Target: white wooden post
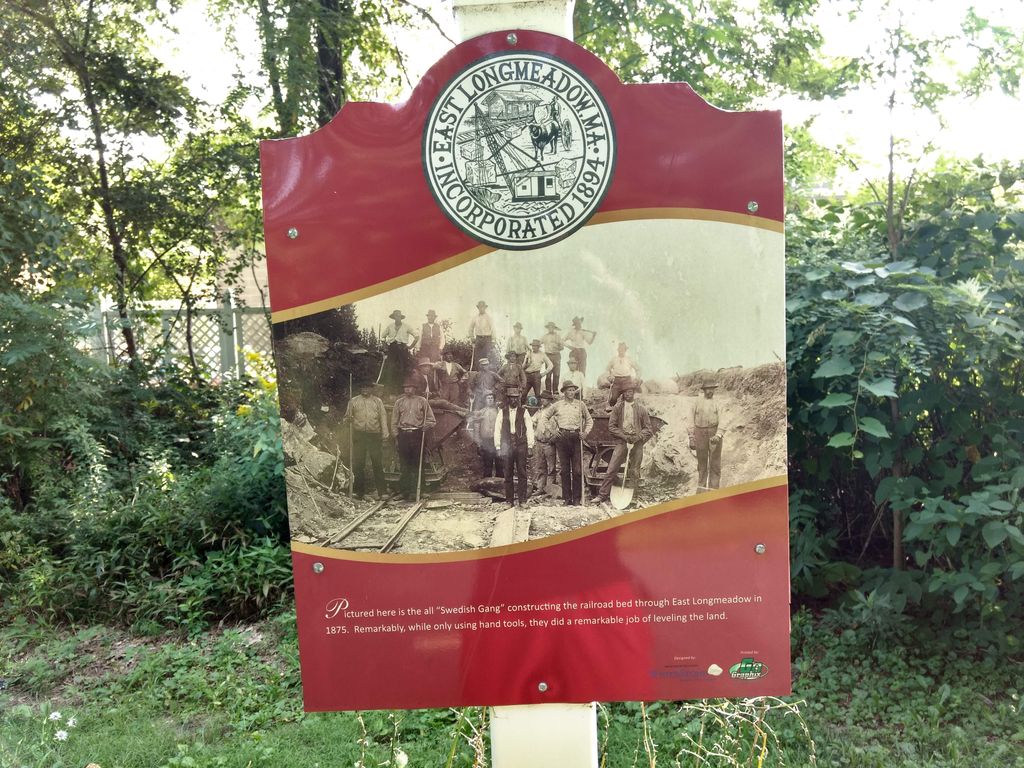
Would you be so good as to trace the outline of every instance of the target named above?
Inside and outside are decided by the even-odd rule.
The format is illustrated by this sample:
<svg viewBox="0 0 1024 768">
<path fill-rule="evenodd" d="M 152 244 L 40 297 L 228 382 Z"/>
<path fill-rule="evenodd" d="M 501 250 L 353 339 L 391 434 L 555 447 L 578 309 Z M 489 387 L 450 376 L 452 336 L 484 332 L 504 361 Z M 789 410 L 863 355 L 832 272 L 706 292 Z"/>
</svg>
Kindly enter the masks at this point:
<svg viewBox="0 0 1024 768">
<path fill-rule="evenodd" d="M 232 296 L 230 291 L 225 291 L 221 298 L 221 303 L 217 311 L 220 345 L 220 365 L 221 373 L 237 375 L 238 371 L 237 361 L 235 327 L 234 323 L 235 319 Z"/>
<path fill-rule="evenodd" d="M 598 768 L 596 704 L 555 704 L 496 707 L 492 710 L 491 740 L 492 762 L 495 768 L 543 768 L 547 766 L 562 768 Z M 452 0 L 455 18 L 460 38 L 464 40 L 489 32 L 520 29 L 541 31 L 572 39 L 572 16 L 575 0 Z"/>
<path fill-rule="evenodd" d="M 457 27 L 461 41 L 486 33 L 503 30 L 523 29 L 547 32 L 571 39 L 573 35 L 572 16 L 575 0 L 452 0 Z"/>
<path fill-rule="evenodd" d="M 110 351 L 106 322 L 106 315 L 102 298 L 98 305 L 90 312 L 92 325 L 94 324 L 95 329 L 89 342 L 89 351 L 91 356 L 110 365 L 113 361 Z"/>
</svg>

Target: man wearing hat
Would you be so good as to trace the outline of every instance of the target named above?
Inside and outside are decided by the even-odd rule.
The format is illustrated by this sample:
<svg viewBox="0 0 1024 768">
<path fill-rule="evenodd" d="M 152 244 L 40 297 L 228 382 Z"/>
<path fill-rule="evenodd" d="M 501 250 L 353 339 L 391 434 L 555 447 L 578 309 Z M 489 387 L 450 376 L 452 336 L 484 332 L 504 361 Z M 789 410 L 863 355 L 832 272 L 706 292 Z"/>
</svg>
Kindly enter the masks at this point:
<svg viewBox="0 0 1024 768">
<path fill-rule="evenodd" d="M 562 497 L 565 505 L 579 505 L 582 498 L 582 443 L 593 427 L 593 419 L 584 403 L 576 397 L 579 390 L 572 382 L 566 381 L 561 384 L 562 399 L 552 404 L 548 418 L 553 429 L 557 430 L 556 445 L 558 462 L 561 468 Z"/>
<path fill-rule="evenodd" d="M 703 399 L 698 398 L 694 405 L 691 416 L 692 426 L 689 432 L 689 440 L 696 453 L 698 468 L 698 492 L 720 488 L 721 457 L 723 433 L 719 428 L 719 407 L 713 400 L 718 383 L 713 377 L 707 376 L 702 383 Z"/>
<path fill-rule="evenodd" d="M 568 371 L 565 376 L 565 381 L 569 381 L 575 384 L 580 389 L 580 398 L 585 399 L 586 395 L 585 376 L 578 368 L 578 364 L 577 360 L 570 356 L 567 360 Z"/>
<path fill-rule="evenodd" d="M 445 349 L 442 353 L 443 360 L 434 366 L 438 389 L 440 397 L 447 401 L 461 405 L 465 402 L 462 393 L 462 382 L 466 375 L 466 371 L 459 363 L 455 362 L 453 353 Z"/>
<path fill-rule="evenodd" d="M 413 372 L 409 374 L 408 380 L 414 382 L 416 389 L 416 394 L 428 398 L 437 394 L 437 387 L 434 374 L 435 373 L 433 364 L 428 358 L 424 357 L 416 360 L 416 368 Z"/>
<path fill-rule="evenodd" d="M 495 397 L 493 393 L 486 393 L 480 400 L 477 410 L 472 412 L 467 423 L 467 430 L 477 447 L 482 467 L 482 477 L 487 478 L 496 476 L 501 477 L 503 472 L 502 465 L 498 457 L 494 440 L 495 432 L 494 428 L 499 411 L 495 404 Z"/>
<path fill-rule="evenodd" d="M 498 374 L 501 386 L 501 392 L 503 396 L 510 389 L 515 388 L 521 392 L 526 389 L 527 383 L 527 378 L 522 365 L 517 362 L 518 355 L 514 351 L 509 350 L 506 355 L 506 363 L 499 369 Z"/>
<path fill-rule="evenodd" d="M 535 488 L 535 493 L 543 495 L 547 494 L 549 483 L 555 481 L 557 464 L 557 453 L 556 444 L 558 432 L 550 422 L 549 417 L 556 403 L 551 403 L 546 406 L 537 410 L 533 418 L 533 428 L 535 439 L 535 448 L 533 465 L 532 469 Z"/>
<path fill-rule="evenodd" d="M 561 352 L 564 346 L 561 337 L 558 333 L 561 329 L 553 322 L 548 322 L 545 326 L 548 332 L 541 337 L 542 347 L 550 362 L 551 368 L 544 380 L 545 389 L 550 395 L 560 390 L 559 383 L 561 360 Z"/>
<path fill-rule="evenodd" d="M 528 455 L 534 444 L 533 420 L 521 402 L 521 392 L 518 388 L 512 387 L 506 390 L 505 403 L 498 413 L 494 426 L 494 443 L 498 456 L 502 458 L 506 501 L 511 505 L 522 506 L 528 498 Z"/>
<path fill-rule="evenodd" d="M 531 350 L 527 353 L 524 365 L 524 372 L 526 376 L 526 387 L 524 391 L 524 399 L 528 397 L 531 391 L 539 401 L 541 397 L 542 387 L 542 381 L 552 367 L 551 359 L 541 350 L 542 343 L 539 339 L 535 339 L 530 343 Z"/>
<path fill-rule="evenodd" d="M 516 361 L 520 366 L 524 365 L 525 359 L 529 349 L 526 339 L 522 334 L 522 323 L 516 322 L 513 326 L 513 334 L 508 341 L 506 351 L 516 354 Z"/>
<path fill-rule="evenodd" d="M 400 467 L 400 491 L 404 499 L 413 500 L 417 493 L 417 482 L 422 474 L 422 463 L 425 450 L 425 435 L 436 423 L 435 415 L 426 399 L 416 393 L 417 383 L 411 379 L 404 382 L 402 395 L 395 402 L 391 420 L 391 431 L 395 435 Z"/>
<path fill-rule="evenodd" d="M 427 322 L 422 325 L 419 341 L 418 354 L 422 357 L 427 358 L 432 364 L 441 360 L 441 355 L 446 343 L 444 332 L 440 324 L 436 322 L 436 312 L 432 309 L 426 313 Z"/>
<path fill-rule="evenodd" d="M 654 432 L 649 413 L 644 406 L 635 401 L 636 382 L 630 381 L 623 386 L 620 397 L 609 413 L 608 431 L 616 440 L 606 473 L 597 497 L 597 501 L 603 502 L 608 500 L 613 482 L 617 482 L 617 474 L 629 453 L 629 463 L 626 469 L 627 479 L 633 479 L 632 487 L 638 486 L 639 474 L 643 453 L 643 445 L 653 436 Z"/>
<path fill-rule="evenodd" d="M 490 359 L 486 357 L 479 360 L 479 370 L 469 373 L 469 384 L 472 395 L 472 410 L 482 408 L 486 395 L 492 394 L 497 402 L 501 380 Z"/>
<path fill-rule="evenodd" d="M 478 315 L 471 320 L 469 328 L 469 336 L 474 344 L 473 358 L 476 362 L 471 368 L 478 367 L 481 363 L 483 358 L 487 358 L 493 361 L 497 359 L 497 351 L 493 344 L 494 324 L 486 310 L 488 306 L 482 299 L 477 304 Z"/>
<path fill-rule="evenodd" d="M 576 360 L 578 370 L 583 374 L 586 375 L 587 353 L 586 346 L 593 343 L 597 332 L 582 329 L 583 317 L 573 317 L 572 322 L 572 328 L 567 333 L 564 339 L 564 344 L 570 350 L 568 354 L 570 360 Z"/>
<path fill-rule="evenodd" d="M 359 393 L 348 402 L 344 418 L 352 432 L 352 470 L 354 474 L 353 493 L 359 500 L 365 496 L 367 482 L 366 461 L 369 457 L 372 468 L 378 498 L 383 498 L 386 494 L 386 486 L 383 468 L 382 453 L 382 444 L 389 436 L 388 418 L 382 401 L 374 392 L 379 385 L 367 381 L 360 386 Z"/>
<path fill-rule="evenodd" d="M 605 372 L 611 381 L 611 385 L 608 403 L 609 407 L 614 406 L 626 385 L 637 386 L 639 377 L 639 366 L 627 355 L 628 347 L 624 342 L 619 342 L 617 350 L 617 354 L 609 363 Z"/>
<path fill-rule="evenodd" d="M 457 401 L 450 401 L 441 394 L 437 379 L 438 371 L 435 364 L 426 358 L 422 358 L 417 361 L 417 370 L 410 374 L 409 378 L 415 385 L 417 394 L 426 397 L 434 411 L 445 411 L 452 412 L 464 417 L 467 413 L 467 409 L 463 408 Z"/>
<path fill-rule="evenodd" d="M 411 359 L 410 350 L 417 345 L 418 337 L 412 327 L 404 323 L 405 315 L 397 309 L 388 316 L 394 321 L 386 326 L 381 339 L 385 349 L 385 355 L 380 378 L 381 383 L 390 389 L 396 390 L 401 386 L 411 369 Z"/>
</svg>

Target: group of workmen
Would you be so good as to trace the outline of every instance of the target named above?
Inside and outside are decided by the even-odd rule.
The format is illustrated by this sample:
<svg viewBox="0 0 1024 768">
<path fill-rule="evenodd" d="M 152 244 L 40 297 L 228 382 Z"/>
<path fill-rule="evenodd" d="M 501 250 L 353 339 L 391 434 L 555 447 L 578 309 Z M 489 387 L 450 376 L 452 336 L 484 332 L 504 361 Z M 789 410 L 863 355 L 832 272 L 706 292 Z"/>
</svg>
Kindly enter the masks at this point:
<svg viewBox="0 0 1024 768">
<path fill-rule="evenodd" d="M 496 326 L 489 313 L 487 302 L 481 301 L 476 305 L 477 313 L 469 323 L 469 337 L 473 343 L 469 371 L 489 370 L 517 380 L 525 398 L 531 393 L 539 399 L 542 393 L 559 393 L 563 352 L 567 351 L 568 376 L 581 382 L 587 371 L 587 347 L 594 342 L 597 333 L 583 328 L 583 317 L 573 317 L 571 329 L 563 335 L 559 326 L 553 322 L 546 323 L 545 333 L 530 341 L 522 334 L 523 326 L 517 321 L 506 344 L 505 365 L 501 365 L 496 342 Z M 424 360 L 433 364 L 446 363 L 446 369 L 437 373 L 439 386 L 465 376 L 467 371 L 445 352 L 448 337 L 434 310 L 428 310 L 425 321 L 418 330 L 406 322 L 406 316 L 396 308 L 380 335 L 386 353 L 381 368 L 381 382 L 388 388 L 397 390 L 411 371 Z"/>
<path fill-rule="evenodd" d="M 385 354 L 379 384 L 366 383 L 349 403 L 345 416 L 353 432 L 354 495 L 362 499 L 367 493 L 366 461 L 371 463 L 378 498 L 386 495 L 381 443 L 394 436 L 400 467 L 399 491 L 404 499 L 415 499 L 421 486 L 427 434 L 436 423 L 435 411 L 451 411 L 467 419 L 467 429 L 478 449 L 482 478 L 503 478 L 506 502 L 521 507 L 528 499 L 531 479 L 536 494 L 543 494 L 559 474 L 564 505 L 580 505 L 584 500 L 583 446 L 595 422 L 584 400 L 588 349 L 597 334 L 583 328 L 583 317 L 573 317 L 571 329 L 563 336 L 555 322 L 546 323 L 547 334 L 528 343 L 517 321 L 507 342 L 504 365 L 498 368 L 494 325 L 482 300 L 470 325 L 473 348 L 469 371 L 455 361 L 433 309 L 418 333 L 404 322 L 406 316 L 396 309 L 384 334 Z M 615 444 L 595 500 L 605 503 L 624 463 L 627 477 L 637 484 L 645 444 L 655 434 L 649 412 L 635 397 L 641 371 L 622 342 L 604 372 L 609 384 L 608 431 Z M 721 446 L 717 406 L 711 403 L 716 382 L 705 382 L 705 405 L 694 411 L 690 441 L 696 448 L 702 487 L 718 487 Z M 400 377 L 402 391 L 389 418 L 377 391 Z M 567 349 L 567 375 L 560 376 L 562 351 Z M 711 438 L 717 439 L 717 460 Z"/>
</svg>

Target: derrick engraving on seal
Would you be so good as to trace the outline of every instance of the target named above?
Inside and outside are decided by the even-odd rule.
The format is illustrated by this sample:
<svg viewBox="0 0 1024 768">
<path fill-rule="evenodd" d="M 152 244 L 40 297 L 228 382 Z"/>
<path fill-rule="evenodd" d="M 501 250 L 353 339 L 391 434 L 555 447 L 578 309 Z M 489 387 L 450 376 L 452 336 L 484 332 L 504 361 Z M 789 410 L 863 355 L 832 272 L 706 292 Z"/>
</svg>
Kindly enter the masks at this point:
<svg viewBox="0 0 1024 768">
<path fill-rule="evenodd" d="M 583 226 L 599 206 L 612 180 L 615 162 L 615 135 L 609 109 L 593 84 L 568 63 L 544 53 L 516 51 L 493 55 L 470 66 L 449 82 L 430 110 L 423 133 L 423 160 L 426 179 L 435 198 L 450 221 L 476 240 L 500 248 L 519 250 L 537 248 L 557 242 Z"/>
</svg>

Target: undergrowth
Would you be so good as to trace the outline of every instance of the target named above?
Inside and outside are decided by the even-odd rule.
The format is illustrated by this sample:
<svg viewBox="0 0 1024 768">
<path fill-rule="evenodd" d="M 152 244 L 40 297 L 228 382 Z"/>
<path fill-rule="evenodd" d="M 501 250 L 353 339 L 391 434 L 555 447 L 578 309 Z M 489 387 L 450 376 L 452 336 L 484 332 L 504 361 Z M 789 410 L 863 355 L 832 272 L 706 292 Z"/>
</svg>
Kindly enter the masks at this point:
<svg viewBox="0 0 1024 768">
<path fill-rule="evenodd" d="M 214 630 L 189 638 L 173 633 L 156 638 L 102 626 L 60 631 L 19 619 L 0 630 L 0 766 L 82 766 L 93 762 L 105 768 L 136 768 L 342 765 L 480 767 L 489 765 L 489 715 L 483 708 L 345 713 L 302 713 L 294 614 L 290 610 L 263 621 Z M 605 704 L 599 710 L 599 740 L 602 768 L 704 768 L 826 765 L 877 768 L 953 767 L 1000 768 L 1024 765 L 1024 730 L 1020 709 L 1022 659 L 1004 653 L 997 644 L 977 644 L 969 627 L 947 628 L 925 622 L 880 632 L 850 623 L 850 614 L 831 609 L 815 615 L 803 609 L 793 619 L 794 695 L 784 698 Z M 53 711 L 75 718 L 75 728 L 58 728 L 47 718 Z M 56 730 L 66 730 L 67 740 L 56 741 Z"/>
<path fill-rule="evenodd" d="M 102 382 L 120 413 L 107 413 L 98 401 L 50 426 L 50 436 L 22 454 L 6 482 L 18 481 L 18 494 L 0 495 L 0 617 L 28 617 L 44 623 L 116 622 L 150 633 L 173 628 L 196 634 L 215 621 L 238 621 L 264 614 L 290 592 L 291 576 L 283 480 L 283 458 L 278 432 L 274 383 L 265 377 L 192 391 L 183 384 L 139 382 L 126 373 L 119 378 Z"/>
</svg>

